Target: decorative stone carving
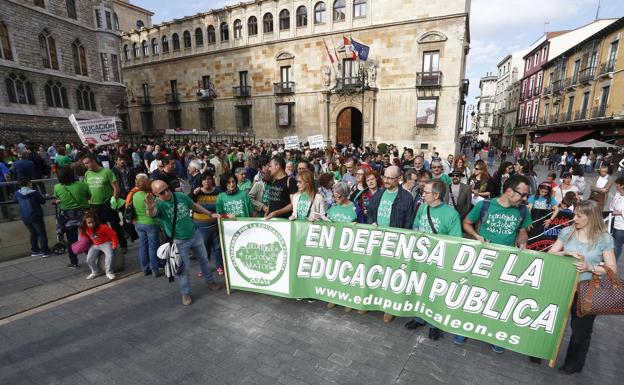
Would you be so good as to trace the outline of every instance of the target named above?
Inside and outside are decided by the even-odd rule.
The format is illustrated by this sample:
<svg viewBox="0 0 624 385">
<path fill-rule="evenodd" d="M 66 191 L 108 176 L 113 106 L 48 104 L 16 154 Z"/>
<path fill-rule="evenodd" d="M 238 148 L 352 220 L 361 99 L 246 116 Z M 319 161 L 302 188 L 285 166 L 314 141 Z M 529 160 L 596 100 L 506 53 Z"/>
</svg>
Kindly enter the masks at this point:
<svg viewBox="0 0 624 385">
<path fill-rule="evenodd" d="M 420 37 L 417 39 L 418 43 L 427 43 L 440 42 L 444 42 L 447 40 L 447 36 L 440 32 L 436 31 L 429 31 L 424 34 Z"/>
<path fill-rule="evenodd" d="M 328 89 L 331 83 L 331 70 L 330 66 L 325 65 L 322 69 L 323 81 L 324 86 Z"/>
</svg>

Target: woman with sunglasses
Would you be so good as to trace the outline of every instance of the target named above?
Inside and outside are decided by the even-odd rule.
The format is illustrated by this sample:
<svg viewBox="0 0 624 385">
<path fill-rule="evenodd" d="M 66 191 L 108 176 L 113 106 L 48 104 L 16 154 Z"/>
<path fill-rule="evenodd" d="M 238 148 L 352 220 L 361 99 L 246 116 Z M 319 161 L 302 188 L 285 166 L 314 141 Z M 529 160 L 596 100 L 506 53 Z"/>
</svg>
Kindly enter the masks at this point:
<svg viewBox="0 0 624 385">
<path fill-rule="evenodd" d="M 550 210 L 554 208 L 558 203 L 556 199 L 552 195 L 552 188 L 548 182 L 542 182 L 539 186 L 537 192 L 534 194 L 529 196 L 528 201 L 528 206 L 529 210 L 535 209 L 542 210 Z"/>
<path fill-rule="evenodd" d="M 471 189 L 473 193 L 472 203 L 475 204 L 480 201 L 492 198 L 493 185 L 493 181 L 488 172 L 486 164 L 484 160 L 479 160 L 475 162 L 474 172 L 470 179 L 470 183 Z"/>
<path fill-rule="evenodd" d="M 248 194 L 238 187 L 238 181 L 235 175 L 230 172 L 225 172 L 220 179 L 221 187 L 224 192 L 219 193 L 216 202 L 216 210 L 218 214 L 226 215 L 231 218 L 242 217 L 251 217 L 253 210 Z"/>
<path fill-rule="evenodd" d="M 358 207 L 360 211 L 364 211 L 365 207 L 372 198 L 372 194 L 368 187 L 366 180 L 370 174 L 366 168 L 361 167 L 357 169 L 355 174 L 356 178 L 356 182 L 351 189 L 349 199 L 352 202 Z M 367 219 L 363 218 L 359 218 L 359 223 L 365 223 Z"/>
<path fill-rule="evenodd" d="M 617 265 L 614 253 L 614 244 L 612 236 L 609 234 L 602 217 L 601 207 L 595 201 L 587 200 L 579 203 L 574 210 L 574 224 L 561 230 L 557 240 L 550 249 L 550 253 L 573 256 L 579 260 L 575 263 L 581 281 L 592 279 L 592 274 L 603 275 L 607 274 L 605 266 L 617 273 Z M 587 315 L 579 318 L 576 312 L 577 293 L 573 300 L 571 310 L 571 326 L 572 332 L 564 364 L 558 369 L 565 374 L 572 374 L 582 371 L 590 345 L 593 326 L 596 315 Z"/>
<path fill-rule="evenodd" d="M 495 197 L 501 196 L 503 192 L 502 189 L 504 183 L 508 178 L 514 174 L 514 166 L 511 162 L 503 161 L 500 166 L 498 170 L 494 173 L 493 178 Z"/>
</svg>

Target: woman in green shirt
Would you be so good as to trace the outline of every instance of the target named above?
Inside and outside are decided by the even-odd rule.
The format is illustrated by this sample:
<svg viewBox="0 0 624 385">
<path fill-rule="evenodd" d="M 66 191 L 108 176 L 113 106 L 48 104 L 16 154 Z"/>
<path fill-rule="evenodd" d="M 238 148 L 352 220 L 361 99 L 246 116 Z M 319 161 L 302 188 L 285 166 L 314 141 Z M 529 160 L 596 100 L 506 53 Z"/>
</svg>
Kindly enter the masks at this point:
<svg viewBox="0 0 624 385">
<path fill-rule="evenodd" d="M 224 192 L 222 192 L 217 196 L 216 209 L 218 214 L 224 214 L 231 218 L 240 217 L 250 217 L 253 210 L 250 199 L 246 192 L 238 188 L 238 182 L 236 177 L 231 172 L 227 172 L 220 176 L 220 180 L 221 186 Z"/>
<path fill-rule="evenodd" d="M 78 228 L 81 222 L 84 211 L 89 208 L 90 191 L 86 183 L 76 180 L 75 175 L 71 167 L 62 167 L 57 170 L 58 182 L 54 187 L 54 195 L 57 199 L 56 202 L 60 207 L 60 213 L 57 222 L 57 231 L 66 233 L 68 245 L 67 249 L 70 262 L 67 267 L 74 268 L 78 268 L 78 259 L 76 254 L 74 254 L 70 246 L 78 240 Z"/>
<path fill-rule="evenodd" d="M 141 173 L 136 175 L 135 180 L 135 185 L 137 189 L 132 196 L 132 205 L 136 214 L 135 228 L 139 238 L 139 255 L 141 268 L 145 276 L 152 274 L 157 278 L 161 275 L 158 262 L 157 251 L 159 244 L 160 223 L 158 219 L 149 216 L 147 212 L 146 201 L 148 194 L 151 194 L 151 182 L 149 178 L 146 174 Z"/>
</svg>

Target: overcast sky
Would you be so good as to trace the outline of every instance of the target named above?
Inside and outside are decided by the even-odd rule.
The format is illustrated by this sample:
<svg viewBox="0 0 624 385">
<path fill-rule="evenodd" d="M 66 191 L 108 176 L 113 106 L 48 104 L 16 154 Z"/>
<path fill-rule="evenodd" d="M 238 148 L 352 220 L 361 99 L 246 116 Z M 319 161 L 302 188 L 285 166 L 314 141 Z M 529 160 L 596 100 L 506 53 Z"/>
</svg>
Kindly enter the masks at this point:
<svg viewBox="0 0 624 385">
<path fill-rule="evenodd" d="M 466 77 L 470 79 L 470 91 L 468 103 L 474 103 L 474 98 L 478 93 L 479 78 L 490 72 L 495 72 L 497 63 L 508 53 L 523 49 L 535 41 L 546 31 L 551 31 L 576 28 L 595 20 L 599 0 L 473 0 L 470 17 L 471 41 Z M 239 4 L 240 0 L 181 0 L 177 1 L 165 0 L 130 0 L 132 3 L 155 12 L 152 20 L 154 24 L 218 8 L 224 5 Z M 618 18 L 624 16 L 624 0 L 601 0 L 599 18 Z M 390 4 L 395 0 L 381 0 Z M 370 55 L 374 57 L 372 50 Z"/>
</svg>

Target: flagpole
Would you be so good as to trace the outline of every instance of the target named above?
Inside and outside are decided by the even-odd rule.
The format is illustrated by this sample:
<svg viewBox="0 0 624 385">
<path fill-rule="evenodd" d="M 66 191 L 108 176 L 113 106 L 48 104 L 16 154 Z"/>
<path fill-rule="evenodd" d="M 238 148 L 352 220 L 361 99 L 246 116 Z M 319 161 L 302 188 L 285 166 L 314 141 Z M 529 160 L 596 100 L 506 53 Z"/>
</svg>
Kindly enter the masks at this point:
<svg viewBox="0 0 624 385">
<path fill-rule="evenodd" d="M 340 64 L 340 60 L 338 56 L 334 41 L 333 40 L 333 36 L 330 36 L 334 50 L 337 63 L 338 63 L 338 69 L 342 68 L 341 67 Z M 336 78 L 340 75 L 337 71 L 336 73 Z"/>
<path fill-rule="evenodd" d="M 334 65 L 333 61 L 331 59 L 331 55 L 327 46 L 325 39 L 323 39 L 324 47 L 325 45 L 326 52 L 330 57 L 330 61 L 332 69 L 337 73 L 335 68 Z M 336 60 L 338 60 L 337 57 Z"/>
</svg>

